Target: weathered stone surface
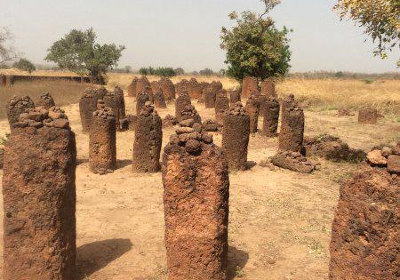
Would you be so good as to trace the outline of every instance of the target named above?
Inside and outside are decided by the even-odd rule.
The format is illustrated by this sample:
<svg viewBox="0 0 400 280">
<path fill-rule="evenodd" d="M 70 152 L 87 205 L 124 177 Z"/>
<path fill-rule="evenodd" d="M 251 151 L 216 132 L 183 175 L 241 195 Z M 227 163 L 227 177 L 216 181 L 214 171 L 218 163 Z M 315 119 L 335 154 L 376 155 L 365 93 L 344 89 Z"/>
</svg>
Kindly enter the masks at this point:
<svg viewBox="0 0 400 280">
<path fill-rule="evenodd" d="M 378 111 L 376 109 L 370 108 L 364 108 L 359 110 L 358 119 L 358 123 L 363 124 L 376 124 L 380 115 Z"/>
<path fill-rule="evenodd" d="M 165 108 L 167 107 L 166 104 L 164 97 L 164 94 L 161 87 L 159 87 L 159 89 L 155 92 L 154 97 L 154 104 L 156 108 Z"/>
<path fill-rule="evenodd" d="M 40 96 L 39 100 L 36 105 L 42 107 L 46 109 L 48 109 L 56 105 L 53 98 L 50 93 L 44 93 Z"/>
<path fill-rule="evenodd" d="M 314 171 L 315 169 L 315 165 L 309 160 L 298 152 L 286 151 L 280 150 L 276 155 L 272 157 L 272 163 L 276 166 L 293 171 L 301 173 L 310 173 Z"/>
<path fill-rule="evenodd" d="M 147 172 L 152 173 L 160 171 L 160 156 L 162 141 L 162 121 L 152 105 L 147 103 L 138 117 L 135 133 L 135 139 L 133 147 L 133 158 L 132 167 L 134 172 Z"/>
<path fill-rule="evenodd" d="M 103 88 L 102 89 L 92 88 L 87 88 L 81 98 L 79 102 L 79 106 L 82 128 L 83 132 L 86 133 L 90 131 L 90 126 L 93 114 L 93 112 L 97 110 L 97 106 L 98 100 L 102 100 L 107 92 L 107 90 Z"/>
<path fill-rule="evenodd" d="M 114 114 L 114 110 L 108 107 L 101 107 L 93 113 L 92 123 L 90 128 L 89 147 L 89 164 L 91 172 L 102 174 L 106 174 L 110 170 L 114 170 L 116 167 L 116 119 Z"/>
<path fill-rule="evenodd" d="M 151 89 L 151 85 L 149 81 L 146 76 L 143 76 L 139 78 L 136 83 L 136 94 L 137 94 L 144 91 L 151 91 L 148 89 Z"/>
<path fill-rule="evenodd" d="M 172 127 L 179 123 L 178 122 L 176 118 L 177 117 L 175 117 L 171 115 L 167 115 L 162 121 L 163 127 Z"/>
<path fill-rule="evenodd" d="M 386 166 L 387 164 L 387 160 L 382 154 L 381 150 L 374 150 L 370 152 L 366 155 L 368 162 L 373 165 L 380 166 Z"/>
<path fill-rule="evenodd" d="M 0 146 L 0 169 L 4 168 L 3 167 L 4 155 L 4 147 L 2 146 Z"/>
<path fill-rule="evenodd" d="M 175 84 L 175 87 L 176 93 L 179 97 L 183 92 L 187 92 L 189 96 L 188 89 L 189 85 L 189 81 L 185 79 L 182 79 L 181 81 Z"/>
<path fill-rule="evenodd" d="M 37 108 L 32 110 L 36 120 L 31 119 L 28 114 L 21 117 L 16 127 L 12 132 L 5 150 L 3 180 L 4 218 L 4 255 L 3 280 L 68 280 L 75 278 L 76 239 L 75 204 L 76 203 L 75 184 L 76 153 L 75 136 L 68 126 L 59 129 L 53 125 L 58 119 L 51 118 L 47 110 Z M 63 113 L 58 108 L 54 113 Z"/>
<path fill-rule="evenodd" d="M 242 95 L 241 93 L 242 98 L 247 98 L 251 96 L 254 91 L 258 91 L 258 80 L 256 77 L 252 77 L 248 76 L 244 78 L 242 82 Z"/>
<path fill-rule="evenodd" d="M 136 97 L 137 93 L 137 84 L 138 78 L 136 77 L 134 77 L 132 81 L 128 87 L 128 96 L 131 97 Z"/>
<path fill-rule="evenodd" d="M 387 169 L 389 173 L 394 174 L 400 175 L 400 156 L 398 155 L 390 155 L 387 160 Z"/>
<path fill-rule="evenodd" d="M 231 108 L 229 114 L 225 115 L 224 119 L 223 130 L 222 143 L 222 147 L 227 158 L 230 170 L 243 170 L 246 168 L 248 148 L 250 131 L 250 118 L 246 111 L 240 102 L 238 102 Z"/>
<path fill-rule="evenodd" d="M 162 166 L 164 191 L 165 241 L 167 253 L 168 279 L 173 280 L 227 280 L 228 225 L 229 205 L 229 180 L 227 163 L 222 151 L 212 143 L 212 136 L 203 132 L 198 133 L 188 133 L 177 135 L 172 135 L 169 144 L 165 147 Z"/>
<path fill-rule="evenodd" d="M 266 80 L 261 82 L 261 94 L 266 96 L 267 98 L 272 97 L 276 97 L 276 91 L 275 84 L 273 81 L 269 80 Z"/>
<path fill-rule="evenodd" d="M 223 118 L 225 114 L 229 113 L 229 100 L 227 96 L 227 92 L 224 90 L 223 90 L 218 93 L 215 104 L 215 119 L 218 124 L 223 125 Z"/>
<path fill-rule="evenodd" d="M 350 116 L 354 116 L 354 112 L 353 114 L 349 109 L 344 108 L 340 108 L 338 111 L 338 115 L 339 117 Z"/>
<path fill-rule="evenodd" d="M 251 95 L 247 100 L 245 108 L 247 112 L 250 117 L 250 133 L 256 133 L 258 130 L 258 120 L 259 116 L 260 104 L 256 95 Z"/>
<path fill-rule="evenodd" d="M 160 81 L 159 84 L 162 89 L 164 95 L 164 99 L 167 101 L 170 101 L 176 98 L 176 92 L 175 87 L 171 80 L 168 78 L 163 77 Z"/>
<path fill-rule="evenodd" d="M 124 94 L 121 88 L 118 87 L 117 86 L 113 92 L 107 92 L 103 98 L 105 106 L 112 109 L 112 114 L 113 114 L 115 118 L 115 124 L 118 130 L 121 130 L 121 120 L 126 118 L 125 105 Z"/>
<path fill-rule="evenodd" d="M 351 162 L 363 162 L 366 158 L 366 154 L 363 150 L 350 148 L 348 144 L 343 142 L 340 138 L 326 134 L 315 137 L 304 137 L 303 146 L 303 151 L 306 156 L 315 156 L 322 157 L 328 160 L 336 162 L 344 161 Z"/>
<path fill-rule="evenodd" d="M 155 93 L 159 90 L 160 86 L 159 81 L 152 81 L 151 83 L 150 81 L 150 86 L 152 90 L 153 93 Z"/>
<path fill-rule="evenodd" d="M 181 113 L 181 115 L 180 122 L 181 122 L 188 119 L 194 119 L 192 120 L 196 123 L 200 123 L 201 125 L 201 118 L 197 111 L 193 105 L 189 104 L 184 107 Z"/>
<path fill-rule="evenodd" d="M 289 98 L 283 102 L 282 109 L 282 118 L 281 127 L 279 135 L 279 150 L 286 150 L 298 152 L 301 152 L 303 143 L 304 131 L 304 113 L 303 111 L 294 100 L 294 96 L 289 96 Z"/>
<path fill-rule="evenodd" d="M 134 131 L 136 128 L 137 120 L 137 116 L 135 115 L 127 115 L 126 119 L 128 123 L 128 128 L 130 131 Z"/>
<path fill-rule="evenodd" d="M 230 98 L 230 104 L 232 105 L 238 102 L 241 102 L 241 94 L 240 90 L 232 90 L 229 92 Z"/>
<path fill-rule="evenodd" d="M 137 99 L 136 106 L 136 114 L 139 115 L 140 115 L 140 113 L 144 107 L 147 101 L 152 103 L 150 96 L 150 91 L 152 90 L 148 87 L 144 90 L 142 91 L 137 93 L 137 96 L 136 101 Z"/>
<path fill-rule="evenodd" d="M 202 88 L 201 86 L 195 78 L 191 78 L 187 86 L 187 88 L 189 95 L 191 99 L 197 99 L 201 98 L 202 94 Z"/>
<path fill-rule="evenodd" d="M 266 99 L 264 103 L 263 118 L 263 135 L 267 136 L 268 137 L 276 137 L 277 135 L 277 131 L 279 122 L 280 106 L 278 99 L 272 96 L 267 99 Z"/>
<path fill-rule="evenodd" d="M 7 104 L 6 107 L 6 111 L 11 131 L 13 129 L 13 125 L 18 122 L 18 119 L 21 114 L 25 112 L 25 110 L 36 107 L 35 106 L 35 105 L 31 98 L 27 96 L 18 97 L 14 95 Z"/>
<path fill-rule="evenodd" d="M 210 132 L 214 132 L 218 131 L 218 124 L 213 120 L 207 119 L 209 120 L 206 120 L 203 124 L 204 130 Z"/>
<path fill-rule="evenodd" d="M 209 85 L 209 86 L 205 88 L 204 93 L 203 91 L 205 107 L 208 108 L 215 108 L 216 97 L 217 95 L 217 91 L 214 86 Z"/>
<path fill-rule="evenodd" d="M 187 91 L 183 91 L 176 100 L 175 103 L 175 116 L 179 123 L 182 119 L 182 112 L 187 105 L 191 105 L 191 100 Z"/>
<path fill-rule="evenodd" d="M 331 258 L 329 279 L 334 280 L 338 279 L 355 280 L 375 280 L 379 279 L 392 280 L 399 279 L 399 257 L 400 243 L 398 231 L 399 227 L 399 221 L 400 181 L 399 177 L 391 177 L 387 171 L 376 168 L 366 167 L 343 185 L 340 190 L 340 196 L 332 227 L 332 237 L 330 247 Z"/>
</svg>

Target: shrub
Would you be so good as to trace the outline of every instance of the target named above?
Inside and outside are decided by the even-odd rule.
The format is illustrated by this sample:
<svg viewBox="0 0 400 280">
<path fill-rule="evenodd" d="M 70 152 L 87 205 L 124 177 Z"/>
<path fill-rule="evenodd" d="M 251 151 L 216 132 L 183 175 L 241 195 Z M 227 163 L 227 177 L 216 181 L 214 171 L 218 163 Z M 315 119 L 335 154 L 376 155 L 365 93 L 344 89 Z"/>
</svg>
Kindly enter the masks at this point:
<svg viewBox="0 0 400 280">
<path fill-rule="evenodd" d="M 36 68 L 33 63 L 26 59 L 22 59 L 22 57 L 19 61 L 13 64 L 13 67 L 17 68 L 17 69 L 31 73 L 36 70 Z"/>
</svg>

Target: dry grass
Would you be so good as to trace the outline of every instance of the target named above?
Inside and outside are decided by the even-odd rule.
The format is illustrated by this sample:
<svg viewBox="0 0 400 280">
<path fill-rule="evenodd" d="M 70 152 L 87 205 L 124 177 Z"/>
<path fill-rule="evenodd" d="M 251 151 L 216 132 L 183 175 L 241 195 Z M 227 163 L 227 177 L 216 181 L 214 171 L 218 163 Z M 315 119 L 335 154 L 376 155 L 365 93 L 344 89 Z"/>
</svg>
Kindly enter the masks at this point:
<svg viewBox="0 0 400 280">
<path fill-rule="evenodd" d="M 61 106 L 64 105 L 78 103 L 79 99 L 82 94 L 84 90 L 89 85 L 74 82 L 62 81 L 37 81 L 33 82 L 20 82 L 11 87 L 0 87 L 0 118 L 5 118 L 6 114 L 5 107 L 9 99 L 14 95 L 20 96 L 27 95 L 29 96 L 36 102 L 42 93 L 46 92 L 50 92 L 54 99 L 57 105 Z"/>
</svg>

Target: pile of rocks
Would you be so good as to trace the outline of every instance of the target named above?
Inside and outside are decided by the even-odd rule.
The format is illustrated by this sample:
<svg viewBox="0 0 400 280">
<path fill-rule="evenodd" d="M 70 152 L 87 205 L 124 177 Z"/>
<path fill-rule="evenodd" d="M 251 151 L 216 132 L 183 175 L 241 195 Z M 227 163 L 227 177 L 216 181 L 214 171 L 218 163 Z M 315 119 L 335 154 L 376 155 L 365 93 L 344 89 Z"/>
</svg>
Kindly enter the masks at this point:
<svg viewBox="0 0 400 280">
<path fill-rule="evenodd" d="M 200 123 L 201 125 L 201 118 L 197 111 L 193 105 L 190 104 L 185 106 L 181 113 L 181 120 L 193 119 L 195 123 Z"/>
<path fill-rule="evenodd" d="M 12 130 L 14 124 L 19 121 L 18 120 L 20 114 L 24 113 L 26 109 L 35 107 L 35 105 L 31 98 L 27 96 L 18 97 L 14 95 L 7 104 L 6 107 L 6 111 L 8 118 L 10 127 Z"/>
<path fill-rule="evenodd" d="M 321 166 L 315 164 L 298 152 L 289 151 L 281 150 L 275 155 L 271 159 L 273 164 L 282 168 L 301 173 L 310 173 L 315 170 L 320 168 L 319 167 Z"/>
<path fill-rule="evenodd" d="M 178 124 L 178 122 L 176 118 L 176 117 L 173 116 L 169 114 L 163 119 L 162 124 L 163 122 L 163 127 L 171 127 L 176 126 L 174 125 Z"/>
<path fill-rule="evenodd" d="M 39 107 L 27 109 L 25 113 L 22 113 L 18 119 L 18 122 L 13 125 L 14 128 L 20 128 L 29 127 L 40 128 L 44 126 L 49 127 L 62 128 L 66 129 L 70 129 L 69 122 L 64 110 L 58 107 L 54 106 L 49 109 L 45 109 L 44 107 Z"/>
<path fill-rule="evenodd" d="M 40 106 L 45 108 L 48 109 L 54 106 L 55 106 L 55 102 L 52 96 L 47 92 L 48 93 L 44 93 L 41 95 L 37 104 L 37 106 Z"/>
<path fill-rule="evenodd" d="M 367 154 L 367 162 L 373 167 L 377 167 L 386 168 L 389 173 L 394 174 L 400 175 L 400 141 L 398 141 L 396 145 L 390 145 L 378 147 L 375 147 L 372 151 Z"/>
<path fill-rule="evenodd" d="M 214 132 L 218 131 L 218 130 L 222 127 L 218 125 L 216 121 L 209 119 L 207 119 L 207 120 L 203 122 L 203 127 L 205 131 Z"/>
</svg>

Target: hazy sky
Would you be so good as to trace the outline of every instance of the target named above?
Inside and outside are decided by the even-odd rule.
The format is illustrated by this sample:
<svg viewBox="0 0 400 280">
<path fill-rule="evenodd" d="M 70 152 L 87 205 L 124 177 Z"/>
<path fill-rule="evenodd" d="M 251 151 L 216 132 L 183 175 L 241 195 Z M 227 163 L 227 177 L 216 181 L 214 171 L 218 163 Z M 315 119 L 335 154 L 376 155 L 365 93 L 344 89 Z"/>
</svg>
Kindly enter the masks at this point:
<svg viewBox="0 0 400 280">
<path fill-rule="evenodd" d="M 29 59 L 36 63 L 42 63 L 48 49 L 52 43 L 73 29 L 85 29 L 92 26 L 97 33 L 100 41 L 126 45 L 126 49 L 120 62 L 120 66 L 130 65 L 136 69 L 145 66 L 163 66 L 182 67 L 187 70 L 199 70 L 207 67 L 217 70 L 224 68 L 224 52 L 219 48 L 221 27 L 231 25 L 227 15 L 232 11 L 241 11 L 248 10 L 261 11 L 262 7 L 258 0 L 100 0 L 0 0 L 0 26 L 7 26 L 15 35 L 15 46 Z M 340 22 L 337 14 L 331 10 L 336 0 L 282 0 L 282 4 L 273 11 L 272 15 L 279 26 L 285 25 L 295 31 L 290 34 L 292 55 L 292 71 L 307 71 L 320 70 L 370 72 L 396 71 L 396 62 L 400 55 L 398 48 L 385 62 L 372 56 L 373 46 L 370 42 L 364 42 L 365 38 L 363 31 L 351 22 Z"/>
</svg>

